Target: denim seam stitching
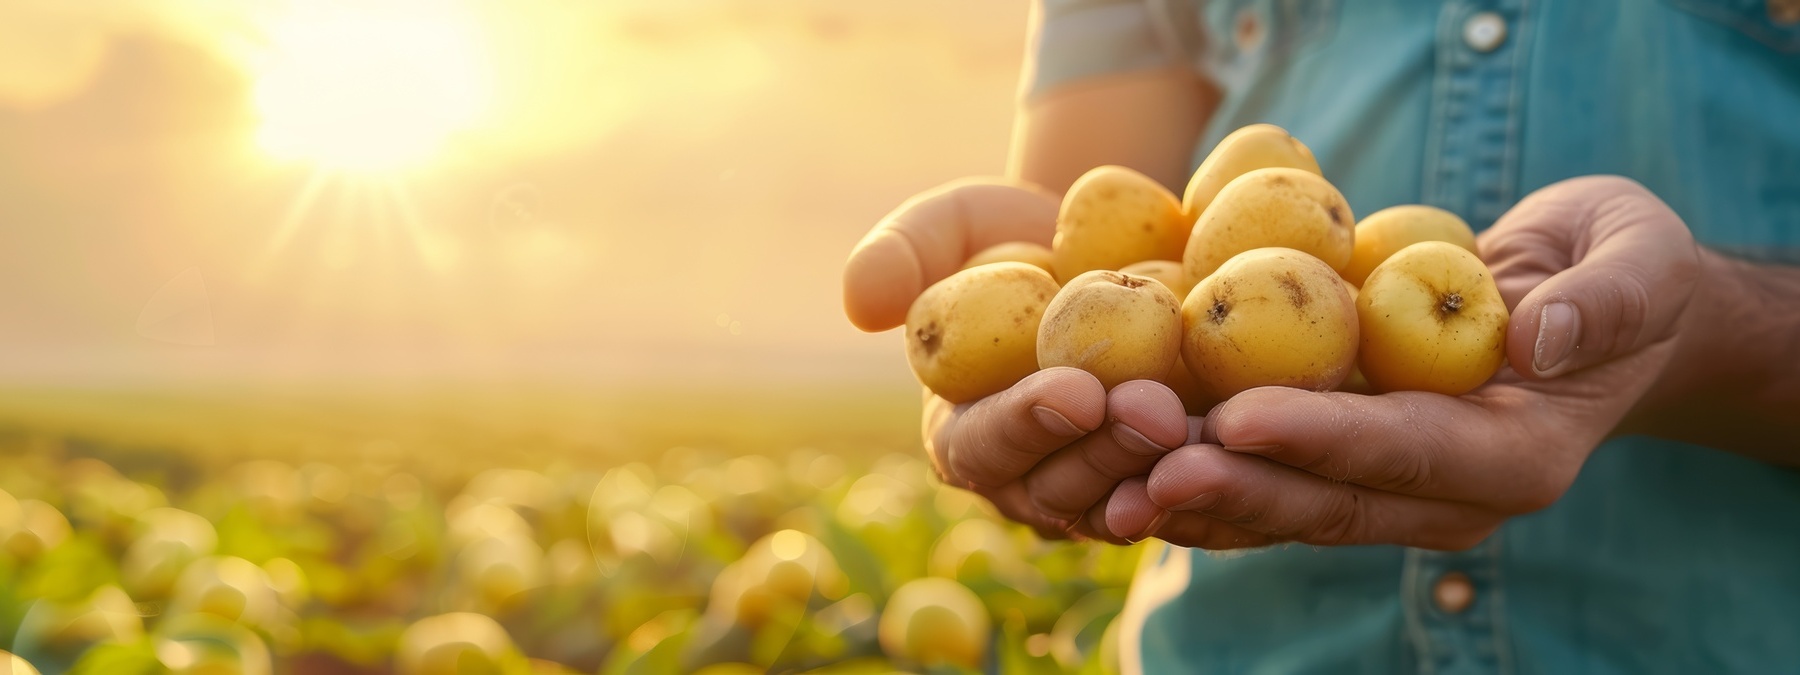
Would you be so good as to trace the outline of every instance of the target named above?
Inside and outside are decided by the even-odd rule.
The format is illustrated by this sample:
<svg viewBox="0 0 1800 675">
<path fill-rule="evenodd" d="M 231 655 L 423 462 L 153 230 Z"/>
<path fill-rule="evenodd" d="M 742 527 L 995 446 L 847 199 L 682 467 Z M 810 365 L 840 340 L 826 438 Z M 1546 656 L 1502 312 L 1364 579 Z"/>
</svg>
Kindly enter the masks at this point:
<svg viewBox="0 0 1800 675">
<path fill-rule="evenodd" d="M 1505 619 L 1504 581 L 1500 561 L 1504 530 L 1497 531 L 1490 539 L 1492 551 L 1489 560 L 1492 582 L 1490 616 L 1493 623 L 1493 639 L 1497 671 L 1503 675 L 1510 675 L 1517 672 L 1514 664 L 1510 636 Z"/>
<path fill-rule="evenodd" d="M 1434 36 L 1434 73 L 1431 104 L 1430 132 L 1425 147 L 1424 177 L 1421 186 L 1421 201 L 1454 210 L 1447 199 L 1440 199 L 1441 184 L 1442 158 L 1447 130 L 1447 93 L 1451 75 L 1446 52 L 1447 34 L 1450 29 L 1451 17 L 1461 14 L 1461 3 L 1447 3 L 1440 15 L 1437 30 Z"/>
<path fill-rule="evenodd" d="M 1433 675 L 1436 669 L 1429 633 L 1425 628 L 1422 615 L 1424 599 L 1420 581 L 1420 568 L 1424 565 L 1420 549 L 1406 548 L 1401 583 L 1403 621 L 1412 640 L 1421 675 Z"/>
</svg>

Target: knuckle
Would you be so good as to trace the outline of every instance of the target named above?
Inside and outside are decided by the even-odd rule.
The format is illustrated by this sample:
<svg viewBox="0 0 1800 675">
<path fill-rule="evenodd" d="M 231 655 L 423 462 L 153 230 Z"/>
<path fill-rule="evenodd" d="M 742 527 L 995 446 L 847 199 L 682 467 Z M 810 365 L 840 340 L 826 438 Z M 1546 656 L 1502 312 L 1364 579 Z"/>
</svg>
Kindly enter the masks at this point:
<svg viewBox="0 0 1800 675">
<path fill-rule="evenodd" d="M 1339 490 L 1336 497 L 1332 498 L 1316 519 L 1304 527 L 1301 538 L 1312 544 L 1333 546 L 1360 542 L 1367 528 L 1364 498 L 1354 490 Z"/>
<path fill-rule="evenodd" d="M 1132 475 L 1131 466 L 1122 467 L 1117 464 L 1127 460 L 1115 456 L 1110 453 L 1098 452 L 1095 443 L 1081 443 L 1076 446 L 1075 451 L 1082 460 L 1084 465 L 1096 475 L 1108 481 L 1117 482 Z"/>
<path fill-rule="evenodd" d="M 1040 485 L 1036 485 L 1029 481 L 1026 486 L 1027 500 L 1035 510 L 1049 516 L 1070 521 L 1090 504 L 1080 504 L 1070 491 L 1045 489 Z"/>
</svg>

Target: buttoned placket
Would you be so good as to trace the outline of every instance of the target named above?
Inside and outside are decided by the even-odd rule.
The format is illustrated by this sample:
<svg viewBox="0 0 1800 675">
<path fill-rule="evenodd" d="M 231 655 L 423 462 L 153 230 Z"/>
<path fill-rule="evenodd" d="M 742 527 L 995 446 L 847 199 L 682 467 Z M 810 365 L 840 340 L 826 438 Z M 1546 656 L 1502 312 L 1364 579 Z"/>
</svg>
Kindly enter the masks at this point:
<svg viewBox="0 0 1800 675">
<path fill-rule="evenodd" d="M 1523 95 L 1529 53 L 1531 0 L 1474 0 L 1449 2 L 1442 11 L 1436 37 L 1436 57 L 1432 101 L 1422 181 L 1422 201 L 1459 213 L 1479 230 L 1490 225 L 1519 198 L 1519 156 Z"/>
<path fill-rule="evenodd" d="M 1524 79 L 1527 75 L 1532 0 L 1471 0 L 1446 3 L 1436 33 L 1436 63 L 1423 178 L 1423 201 L 1460 214 L 1479 230 L 1488 227 L 1519 199 L 1519 156 Z M 1402 602 L 1407 634 L 1420 673 L 1435 675 L 1514 672 L 1504 614 L 1505 583 L 1499 566 L 1504 537 L 1498 533 L 1471 550 L 1456 553 L 1408 549 L 1402 575 Z"/>
</svg>

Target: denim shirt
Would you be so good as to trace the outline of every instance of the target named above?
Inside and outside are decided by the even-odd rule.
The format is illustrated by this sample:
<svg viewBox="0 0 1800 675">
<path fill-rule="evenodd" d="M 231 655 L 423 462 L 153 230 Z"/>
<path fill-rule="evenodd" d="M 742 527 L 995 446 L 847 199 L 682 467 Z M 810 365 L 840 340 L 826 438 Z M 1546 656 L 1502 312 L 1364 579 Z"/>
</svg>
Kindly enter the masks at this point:
<svg viewBox="0 0 1800 675">
<path fill-rule="evenodd" d="M 1220 85 L 1225 96 L 1194 154 L 1195 165 L 1224 133 L 1255 121 L 1281 124 L 1308 145 L 1359 215 L 1407 202 L 1452 209 L 1481 230 L 1530 191 L 1569 177 L 1610 172 L 1639 180 L 1680 214 L 1702 244 L 1744 257 L 1794 262 L 1800 255 L 1800 0 L 1041 0 L 1043 21 L 1026 95 L 1047 96 L 1061 83 L 1126 71 L 1188 63 Z M 1169 547 L 1149 560 L 1132 593 L 1121 630 L 1127 665 L 1147 672 L 1294 673 L 1800 673 L 1800 472 L 1701 447 L 1628 437 L 1599 447 L 1565 496 L 1547 510 L 1513 519 L 1474 550 L 1450 553 L 1382 546 L 1325 549 L 1295 545 L 1227 557 Z"/>
</svg>

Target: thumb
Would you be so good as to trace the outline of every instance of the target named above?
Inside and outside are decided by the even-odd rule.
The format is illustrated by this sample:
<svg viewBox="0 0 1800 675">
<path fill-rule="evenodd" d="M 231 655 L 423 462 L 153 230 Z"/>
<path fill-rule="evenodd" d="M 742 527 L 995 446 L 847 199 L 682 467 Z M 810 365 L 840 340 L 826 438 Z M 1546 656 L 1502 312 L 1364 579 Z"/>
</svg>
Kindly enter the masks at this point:
<svg viewBox="0 0 1800 675">
<path fill-rule="evenodd" d="M 1699 272 L 1698 250 L 1687 227 L 1675 213 L 1641 185 L 1619 177 L 1590 177 L 1561 182 L 1534 193 L 1495 225 L 1495 231 L 1528 232 L 1554 241 L 1570 263 L 1528 292 L 1515 308 L 1508 334 L 1508 358 L 1514 370 L 1527 379 L 1548 379 L 1624 357 L 1673 336 Z"/>
<path fill-rule="evenodd" d="M 845 264 L 842 287 L 845 311 L 853 324 L 866 331 L 881 331 L 903 324 L 910 305 L 925 288 L 957 271 L 973 253 L 1002 242 L 1025 241 L 1050 245 L 1060 199 L 1029 184 L 971 179 L 949 183 L 909 200 L 889 215 L 860 241 Z"/>
</svg>

